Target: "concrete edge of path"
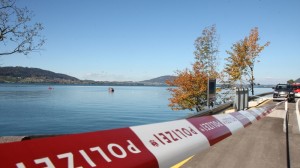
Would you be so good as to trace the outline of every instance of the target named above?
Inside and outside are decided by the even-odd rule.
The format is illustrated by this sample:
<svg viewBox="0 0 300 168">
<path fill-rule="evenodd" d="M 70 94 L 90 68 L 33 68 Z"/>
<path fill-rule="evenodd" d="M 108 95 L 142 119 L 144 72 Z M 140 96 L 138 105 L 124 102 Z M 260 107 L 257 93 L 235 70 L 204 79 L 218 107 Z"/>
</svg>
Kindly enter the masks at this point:
<svg viewBox="0 0 300 168">
<path fill-rule="evenodd" d="M 299 109 L 299 105 L 300 99 L 298 99 L 296 105 L 296 110 L 295 110 L 297 118 L 296 116 L 297 119 L 298 129 L 299 132 L 297 133 L 300 133 L 300 120 Z"/>
</svg>

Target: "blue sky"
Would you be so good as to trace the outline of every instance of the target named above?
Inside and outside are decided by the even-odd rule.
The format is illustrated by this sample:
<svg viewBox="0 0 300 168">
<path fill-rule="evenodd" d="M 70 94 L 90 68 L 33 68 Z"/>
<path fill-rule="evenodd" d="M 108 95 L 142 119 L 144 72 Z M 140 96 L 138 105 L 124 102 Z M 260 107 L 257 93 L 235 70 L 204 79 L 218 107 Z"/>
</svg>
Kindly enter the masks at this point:
<svg viewBox="0 0 300 168">
<path fill-rule="evenodd" d="M 35 16 L 32 20 L 42 22 L 45 28 L 42 33 L 47 39 L 42 51 L 36 53 L 32 53 L 27 56 L 21 55 L 0 56 L 1 66 L 18 66 L 35 67 L 66 74 L 82 79 L 88 79 L 106 81 L 140 81 L 164 75 L 174 75 L 175 71 L 190 67 L 194 59 L 194 40 L 201 35 L 201 30 L 216 23 L 217 31 L 220 37 L 219 70 L 223 68 L 227 55 L 225 50 L 230 50 L 231 45 L 247 36 L 252 28 L 258 27 L 261 38 L 260 45 L 270 40 L 271 44 L 260 55 L 260 63 L 255 64 L 255 77 L 257 82 L 264 84 L 275 84 L 279 82 L 285 83 L 288 79 L 300 79 L 300 30 L 300 1 L 296 0 L 188 0 L 93 0 L 86 1 L 73 0 L 47 0 L 18 0 L 17 5 L 26 6 L 34 12 Z"/>
</svg>

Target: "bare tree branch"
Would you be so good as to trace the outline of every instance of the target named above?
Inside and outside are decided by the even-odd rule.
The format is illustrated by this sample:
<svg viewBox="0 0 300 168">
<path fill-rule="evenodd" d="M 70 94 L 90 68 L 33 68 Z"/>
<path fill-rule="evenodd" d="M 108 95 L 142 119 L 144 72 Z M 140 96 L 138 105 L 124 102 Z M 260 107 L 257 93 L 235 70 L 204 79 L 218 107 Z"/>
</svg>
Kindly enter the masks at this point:
<svg viewBox="0 0 300 168">
<path fill-rule="evenodd" d="M 41 36 L 40 32 L 44 29 L 43 25 L 40 23 L 31 23 L 31 19 L 33 16 L 31 11 L 26 8 L 21 8 L 17 7 L 14 0 L 0 0 L 0 56 L 13 54 L 18 53 L 26 55 L 33 51 L 38 51 L 42 47 L 46 40 Z"/>
</svg>

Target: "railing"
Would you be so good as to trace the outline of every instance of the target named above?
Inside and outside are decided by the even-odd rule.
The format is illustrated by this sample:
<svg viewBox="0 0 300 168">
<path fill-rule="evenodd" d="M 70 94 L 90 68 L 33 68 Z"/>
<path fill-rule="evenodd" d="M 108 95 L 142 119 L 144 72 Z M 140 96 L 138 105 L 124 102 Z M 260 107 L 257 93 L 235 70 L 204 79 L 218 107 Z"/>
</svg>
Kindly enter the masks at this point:
<svg viewBox="0 0 300 168">
<path fill-rule="evenodd" d="M 233 101 L 229 101 L 229 102 L 222 104 L 218 105 L 211 109 L 206 109 L 199 112 L 198 113 L 189 115 L 186 117 L 184 118 L 191 118 L 204 116 L 209 115 L 220 113 L 220 112 L 233 106 Z M 272 94 L 274 92 L 267 92 L 265 93 L 264 93 L 252 96 L 249 96 L 249 101 L 253 100 L 260 97 Z"/>
</svg>

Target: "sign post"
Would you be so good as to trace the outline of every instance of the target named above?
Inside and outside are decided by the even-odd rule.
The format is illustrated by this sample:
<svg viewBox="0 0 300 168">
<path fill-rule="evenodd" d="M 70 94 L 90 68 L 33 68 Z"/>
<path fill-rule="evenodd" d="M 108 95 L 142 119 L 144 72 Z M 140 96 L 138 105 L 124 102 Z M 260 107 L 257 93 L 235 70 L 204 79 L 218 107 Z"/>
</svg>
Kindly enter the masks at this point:
<svg viewBox="0 0 300 168">
<path fill-rule="evenodd" d="M 212 106 L 214 106 L 214 102 L 216 97 L 216 79 L 208 79 L 208 83 L 207 94 L 207 106 L 209 110 L 210 106 L 214 107 Z"/>
</svg>

